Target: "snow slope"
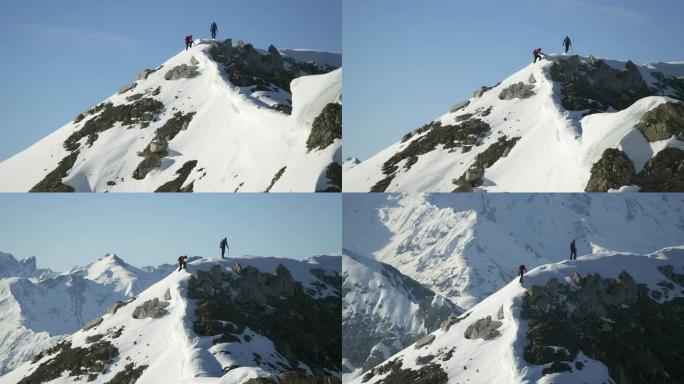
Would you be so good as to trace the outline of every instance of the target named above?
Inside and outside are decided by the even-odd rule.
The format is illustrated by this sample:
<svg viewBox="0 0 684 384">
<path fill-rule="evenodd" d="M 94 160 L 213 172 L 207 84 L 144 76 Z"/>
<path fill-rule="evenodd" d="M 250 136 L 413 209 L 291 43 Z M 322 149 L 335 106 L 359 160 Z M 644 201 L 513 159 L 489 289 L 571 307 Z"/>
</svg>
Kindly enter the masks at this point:
<svg viewBox="0 0 684 384">
<path fill-rule="evenodd" d="M 457 187 L 451 180 L 460 178 L 471 166 L 476 158 L 500 138 L 520 138 L 509 152 L 485 170 L 481 190 L 494 192 L 579 192 L 584 190 L 590 177 L 591 165 L 598 161 L 606 148 L 622 149 L 633 162 L 638 173 L 646 162 L 665 147 L 684 148 L 684 143 L 674 138 L 650 143 L 634 127 L 644 113 L 663 103 L 676 101 L 671 90 L 653 90 L 657 96 L 644 97 L 624 110 L 593 114 L 583 117 L 585 111 L 567 111 L 561 104 L 561 85 L 551 79 L 550 70 L 553 61 L 566 60 L 568 55 L 547 55 L 541 62 L 526 66 L 478 97 L 470 98 L 467 106 L 439 117 L 433 122 L 440 122 L 443 126 L 460 124 L 464 119 L 477 118 L 490 125 L 491 131 L 467 151 L 460 148 L 448 149 L 439 144 L 429 152 L 419 156 L 415 164 L 408 164 L 406 160 L 399 161 L 397 173 L 384 191 L 389 192 L 451 192 Z M 407 140 L 395 143 L 352 168 L 344 168 L 344 192 L 366 192 L 387 175 L 383 173 L 383 166 L 390 158 L 426 136 L 426 132 L 417 132 Z M 658 71 L 667 76 L 683 76 L 684 63 L 655 63 L 636 67 L 649 88 L 657 84 L 651 72 Z M 531 97 L 502 100 L 498 97 L 503 90 L 518 82 L 533 86 Z M 606 60 L 607 65 L 619 70 L 625 69 L 625 62 Z M 590 58 L 578 57 L 584 63 Z"/>
<path fill-rule="evenodd" d="M 684 198 L 677 194 L 622 194 L 618 195 L 586 194 L 501 194 L 466 193 L 462 194 L 347 194 L 343 196 L 343 247 L 351 252 L 386 263 L 435 292 L 448 298 L 460 307 L 469 308 L 501 288 L 515 275 L 520 264 L 532 267 L 568 259 L 570 241 L 575 238 L 579 252 L 585 254 L 601 248 L 628 252 L 649 253 L 665 247 L 684 243 Z"/>
<path fill-rule="evenodd" d="M 441 295 L 437 295 L 389 265 L 358 255 L 345 255 L 342 259 L 344 281 L 343 286 L 344 291 L 342 317 L 344 373 L 344 381 L 351 380 L 438 327 L 441 322 L 450 316 L 457 316 L 463 311 Z"/>
<path fill-rule="evenodd" d="M 333 162 L 341 163 L 341 139 L 324 148 L 308 151 L 305 143 L 311 131 L 311 124 L 327 103 L 341 103 L 341 69 L 319 75 L 302 76 L 292 81 L 292 94 L 274 85 L 270 92 L 231 85 L 223 65 L 213 60 L 209 52 L 212 42 L 198 40 L 195 46 L 172 57 L 145 79 L 137 80 L 133 89 L 104 100 L 116 106 L 132 103 L 128 98 L 137 94 L 163 102 L 163 109 L 145 129 L 139 123 L 124 127 L 119 123 L 99 134 L 91 146 L 81 139 L 80 154 L 61 181 L 77 191 L 110 192 L 152 192 L 167 182 L 178 178 L 176 172 L 189 161 L 198 161 L 182 185 L 196 191 L 245 192 L 261 192 L 267 189 L 281 169 L 286 168 L 270 190 L 312 192 L 329 185 L 325 174 L 326 167 Z M 0 192 L 26 192 L 38 183 L 70 153 L 64 147 L 65 140 L 90 120 L 96 117 L 96 113 L 77 123 L 70 122 L 20 153 L 0 163 Z M 166 123 L 178 112 L 195 113 L 188 126 L 168 143 L 168 155 L 162 159 L 161 166 L 152 170 L 140 181 L 131 176 L 143 159 L 139 155 L 155 137 L 155 131 Z M 175 66 L 197 64 L 199 76 L 166 81 L 165 74 Z M 335 54 L 299 50 L 291 52 L 294 56 L 309 59 L 321 58 L 330 63 Z M 274 109 L 279 104 L 289 106 L 291 100 L 292 116 Z"/>
<path fill-rule="evenodd" d="M 616 379 L 610 377 L 607 366 L 600 361 L 589 358 L 580 351 L 575 360 L 585 365 L 583 369 L 574 368 L 567 372 L 543 375 L 541 371 L 549 365 L 532 365 L 525 360 L 523 352 L 527 344 L 528 321 L 521 318 L 520 313 L 524 291 L 534 285 L 542 285 L 555 277 L 561 283 L 573 284 L 572 275 L 578 272 L 582 277 L 596 272 L 604 278 L 617 278 L 622 271 L 629 273 L 637 283 L 646 284 L 650 290 L 659 291 L 667 280 L 657 267 L 672 265 L 676 273 L 684 273 L 684 246 L 664 249 L 647 255 L 607 251 L 596 254 L 581 255 L 576 261 L 565 261 L 541 266 L 530 271 L 522 285 L 515 279 L 509 282 L 499 290 L 476 305 L 446 331 L 441 329 L 434 332 L 434 341 L 421 348 L 411 346 L 391 357 L 388 361 L 401 360 L 400 369 L 418 370 L 426 365 L 417 363 L 417 358 L 432 355 L 431 363 L 437 365 L 448 377 L 448 383 L 528 383 L 614 383 Z M 503 316 L 501 326 L 496 330 L 500 333 L 491 340 L 475 339 L 465 339 L 464 334 L 468 326 L 477 320 L 489 316 L 496 320 L 500 308 Z M 387 374 L 377 374 L 366 381 L 361 377 L 348 383 L 379 383 Z M 674 294 L 670 299 L 684 297 L 684 289 L 674 288 Z"/>
<path fill-rule="evenodd" d="M 317 256 L 302 261 L 274 258 L 247 257 L 225 260 L 201 259 L 188 263 L 187 271 L 175 271 L 151 286 L 113 314 L 104 314 L 102 323 L 87 331 L 81 330 L 66 338 L 73 347 L 80 346 L 86 347 L 93 342 L 87 340 L 88 336 L 101 334 L 118 349 L 118 355 L 106 371 L 98 376 L 94 383 L 106 383 L 118 373 L 127 370 L 124 366 L 132 362 L 137 367 L 148 365 L 136 384 L 165 382 L 172 383 L 241 383 L 250 378 L 272 375 L 278 373 L 277 364 L 288 364 L 287 360 L 275 350 L 274 344 L 268 339 L 246 328 L 237 342 L 225 344 L 211 342 L 214 337 L 200 337 L 193 332 L 195 302 L 187 297 L 186 287 L 193 271 L 208 271 L 215 266 L 220 266 L 224 272 L 235 274 L 231 268 L 238 261 L 242 267 L 252 266 L 264 273 L 274 273 L 279 264 L 285 265 L 295 280 L 300 282 L 304 288 L 316 288 L 320 282 L 310 271 L 316 269 L 336 273 L 340 272 L 340 257 Z M 145 302 L 154 298 L 168 301 L 167 314 L 159 318 L 133 319 L 132 314 L 136 307 Z M 49 359 L 44 357 L 34 364 L 26 363 L 4 376 L 0 377 L 0 383 L 15 383 Z M 52 383 L 63 383 L 80 382 L 77 377 L 70 377 L 65 371 L 60 378 L 50 381 Z M 254 354 L 260 354 L 263 364 L 254 364 Z M 339 291 L 335 292 L 322 293 L 339 295 Z M 299 367 L 307 371 L 306 366 Z"/>
<path fill-rule="evenodd" d="M 3 325 L 0 329 L 0 374 L 5 372 L 30 359 L 39 352 L 53 345 L 80 328 L 88 321 L 105 312 L 110 304 L 118 300 L 128 300 L 159 280 L 175 268 L 174 266 L 162 266 L 145 271 L 128 265 L 115 255 L 109 254 L 89 265 L 60 274 L 47 270 L 37 270 L 38 273 L 25 274 L 26 269 L 15 270 L 1 275 L 0 282 L 0 320 Z M 18 263 L 11 254 L 3 254 L 2 268 Z M 31 263 L 35 269 L 35 257 L 20 262 L 24 264 Z"/>
</svg>

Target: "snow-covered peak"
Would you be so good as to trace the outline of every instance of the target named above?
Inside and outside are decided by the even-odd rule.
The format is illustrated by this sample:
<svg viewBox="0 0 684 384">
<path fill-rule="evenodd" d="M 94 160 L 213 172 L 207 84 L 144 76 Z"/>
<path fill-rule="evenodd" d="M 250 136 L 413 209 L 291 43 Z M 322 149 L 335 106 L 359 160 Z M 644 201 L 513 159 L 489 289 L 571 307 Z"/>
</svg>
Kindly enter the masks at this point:
<svg viewBox="0 0 684 384">
<path fill-rule="evenodd" d="M 444 323 L 441 328 L 388 359 L 376 369 L 349 383 L 401 382 L 401 377 L 431 377 L 433 382 L 448 383 L 544 383 L 619 382 L 630 382 L 643 375 L 647 366 L 651 374 L 669 376 L 666 372 L 677 371 L 677 361 L 668 357 L 680 348 L 676 338 L 666 336 L 672 332 L 667 323 L 677 312 L 684 294 L 684 247 L 671 247 L 646 255 L 612 252 L 582 255 L 578 259 L 540 266 L 526 273 L 522 285 L 516 278 L 458 318 Z M 647 351 L 649 363 L 639 354 L 621 354 L 625 351 Z M 645 312 L 651 312 L 653 316 L 641 317 Z"/>
<path fill-rule="evenodd" d="M 155 69 L 146 69 L 130 84 L 123 87 L 115 94 L 24 151 L 0 163 L 0 191 L 28 191 L 163 192 L 198 191 L 243 192 L 340 190 L 341 177 L 334 177 L 336 168 L 341 165 L 341 68 L 282 55 L 274 47 L 261 52 L 248 44 L 199 40 L 192 48 L 180 52 Z M 334 54 L 314 54 L 302 51 L 302 57 L 332 59 Z"/>
<path fill-rule="evenodd" d="M 481 190 L 497 192 L 566 192 L 619 190 L 668 191 L 682 190 L 677 181 L 682 177 L 676 170 L 684 157 L 684 133 L 665 116 L 678 115 L 684 120 L 684 108 L 674 108 L 666 112 L 657 111 L 646 115 L 663 104 L 679 104 L 684 98 L 684 64 L 678 63 L 636 65 L 631 62 L 572 55 L 547 55 L 539 62 L 527 65 L 496 85 L 483 87 L 467 100 L 456 104 L 450 111 L 407 134 L 399 141 L 345 172 L 345 191 L 443 192 Z M 659 122 L 669 128 L 652 135 Z M 612 169 L 607 165 L 616 162 L 616 156 L 622 161 Z"/>
<path fill-rule="evenodd" d="M 38 269 L 36 265 L 36 260 L 35 256 L 28 257 L 21 260 L 18 260 L 11 254 L 0 252 L 0 278 L 9 277 L 15 277 L 34 278 L 38 279 L 48 277 L 56 274 L 48 269 Z"/>
<path fill-rule="evenodd" d="M 333 317 L 339 319 L 340 290 L 330 288 L 338 283 L 341 264 L 337 256 L 337 270 L 322 270 L 321 263 L 274 258 L 243 257 L 232 259 L 199 259 L 189 262 L 186 270 L 174 271 L 139 294 L 133 300 L 119 302 L 79 331 L 65 338 L 63 343 L 0 378 L 0 383 L 13 383 L 32 374 L 36 376 L 49 369 L 62 375 L 62 382 L 79 382 L 74 364 L 62 364 L 76 350 L 85 355 L 80 364 L 86 370 L 89 355 L 96 352 L 103 364 L 97 371 L 89 369 L 92 383 L 107 383 L 114 379 L 130 381 L 133 376 L 140 383 L 176 382 L 183 383 L 242 383 L 251 378 L 262 377 L 276 378 L 281 373 L 298 369 L 310 376 L 339 375 L 339 338 L 329 326 Z M 318 283 L 309 286 L 310 279 L 305 272 L 316 277 Z M 330 296 L 317 295 L 314 290 L 331 292 Z M 307 353 L 308 348 L 316 348 L 317 354 Z M 327 263 L 330 258 L 318 257 Z M 311 332 L 320 332 L 313 338 Z M 303 320 L 308 327 L 301 327 Z"/>
</svg>

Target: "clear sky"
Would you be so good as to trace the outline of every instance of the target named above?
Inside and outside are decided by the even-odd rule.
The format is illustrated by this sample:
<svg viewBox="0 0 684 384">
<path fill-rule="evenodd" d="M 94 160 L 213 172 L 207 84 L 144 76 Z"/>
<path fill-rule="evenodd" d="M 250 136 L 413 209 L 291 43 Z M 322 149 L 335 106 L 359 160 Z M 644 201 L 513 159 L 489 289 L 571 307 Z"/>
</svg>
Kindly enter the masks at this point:
<svg viewBox="0 0 684 384">
<path fill-rule="evenodd" d="M 156 67 L 184 47 L 184 36 L 191 34 L 197 38 L 207 38 L 212 20 L 218 22 L 218 38 L 238 38 L 264 49 L 271 43 L 280 48 L 306 48 L 341 52 L 341 0 L 196 0 L 190 1 L 168 0 L 59 0 L 3 0 L 0 15 L 0 35 L 3 40 L 0 67 L 0 161 L 12 156 L 63 125 L 85 110 L 113 94 L 120 87 L 133 81 L 143 69 Z"/>
<path fill-rule="evenodd" d="M 219 243 L 224 236 L 228 237 L 231 257 L 246 255 L 275 256 L 301 259 L 318 254 L 341 254 L 341 194 L 301 194 L 289 193 L 285 194 L 0 194 L 0 251 L 13 254 L 18 259 L 36 255 L 38 267 L 49 267 L 57 271 L 64 271 L 73 266 L 87 264 L 108 253 L 115 253 L 130 264 L 137 266 L 175 263 L 178 256 L 183 254 L 216 257 L 220 256 Z"/>
<path fill-rule="evenodd" d="M 342 7 L 343 18 L 344 92 L 344 155 L 365 159 L 400 139 L 404 133 L 419 127 L 448 111 L 452 105 L 471 96 L 473 91 L 483 85 L 493 85 L 530 63 L 532 49 L 541 47 L 548 52 L 560 52 L 563 37 L 570 35 L 576 53 L 616 59 L 630 59 L 637 63 L 684 60 L 684 1 L 680 0 L 491 0 L 469 1 L 437 0 L 384 0 L 364 1 L 344 0 Z"/>
</svg>

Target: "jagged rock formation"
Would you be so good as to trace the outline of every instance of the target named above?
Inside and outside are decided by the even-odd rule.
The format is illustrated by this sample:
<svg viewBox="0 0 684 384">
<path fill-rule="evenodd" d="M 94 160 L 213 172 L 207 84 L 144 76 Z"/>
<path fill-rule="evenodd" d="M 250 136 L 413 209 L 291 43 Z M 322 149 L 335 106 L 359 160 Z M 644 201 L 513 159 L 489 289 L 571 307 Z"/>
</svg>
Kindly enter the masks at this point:
<svg viewBox="0 0 684 384">
<path fill-rule="evenodd" d="M 576 288 L 553 279 L 542 286 L 531 286 L 523 297 L 522 315 L 531 320 L 527 336 L 529 343 L 525 349 L 524 357 L 529 363 L 542 364 L 554 363 L 544 373 L 571 371 L 570 363 L 575 360 L 580 350 L 586 355 L 607 365 L 612 378 L 621 383 L 649 383 L 678 382 L 684 379 L 684 369 L 676 351 L 684 340 L 684 327 L 678 319 L 684 308 L 684 299 L 677 297 L 669 301 L 659 302 L 653 298 L 670 297 L 677 284 L 682 288 L 681 282 L 670 279 L 670 283 L 661 285 L 662 291 L 651 292 L 645 285 L 636 283 L 630 274 L 623 271 L 616 279 L 602 277 L 598 274 L 583 276 L 576 275 L 572 277 Z"/>
<path fill-rule="evenodd" d="M 311 150 L 316 148 L 323 149 L 329 146 L 337 139 L 341 139 L 342 135 L 342 105 L 334 103 L 328 103 L 323 109 L 313 122 L 311 132 L 307 140 L 307 149 Z"/>
</svg>

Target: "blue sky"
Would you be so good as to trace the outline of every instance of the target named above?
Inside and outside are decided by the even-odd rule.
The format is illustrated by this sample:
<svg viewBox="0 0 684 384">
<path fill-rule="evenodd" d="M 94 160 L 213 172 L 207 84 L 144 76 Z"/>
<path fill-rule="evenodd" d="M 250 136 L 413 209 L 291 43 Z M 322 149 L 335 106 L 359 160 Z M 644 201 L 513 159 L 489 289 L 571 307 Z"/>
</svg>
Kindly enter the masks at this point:
<svg viewBox="0 0 684 384">
<path fill-rule="evenodd" d="M 684 22 L 684 0 L 643 1 L 639 0 L 510 0 L 457 1 L 445 0 L 385 0 L 363 1 L 344 0 L 342 5 L 343 21 L 344 89 L 344 155 L 365 159 L 400 139 L 403 134 L 424 124 L 444 113 L 456 102 L 467 98 L 482 85 L 496 84 L 529 63 L 533 48 L 541 47 L 548 52 L 559 52 L 564 35 L 570 35 L 576 53 L 616 59 L 630 59 L 637 63 L 684 60 Z"/>
<path fill-rule="evenodd" d="M 130 264 L 137 266 L 175 263 L 178 256 L 182 254 L 219 257 L 218 244 L 223 235 L 228 237 L 231 256 L 252 255 L 285 257 L 300 259 L 322 253 L 341 254 L 341 194 L 291 194 L 32 194 L 1 194 L 0 199 L 0 251 L 13 254 L 18 259 L 36 255 L 38 266 L 63 271 L 75 265 L 85 265 L 109 252 L 115 253 Z"/>
<path fill-rule="evenodd" d="M 229 0 L 206 0 L 190 1 L 168 0 L 110 0 L 106 1 L 78 0 L 51 1 L 23 0 L 4 0 L 0 14 L 0 34 L 3 40 L 0 68 L 0 161 L 12 156 L 63 125 L 83 111 L 107 98 L 123 85 L 131 82 L 142 69 L 156 67 L 184 47 L 183 36 L 208 37 L 210 23 L 215 19 L 219 28 L 219 38 L 238 38 L 265 49 L 270 43 L 280 48 L 307 48 L 341 52 L 341 0 Z"/>
</svg>

